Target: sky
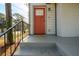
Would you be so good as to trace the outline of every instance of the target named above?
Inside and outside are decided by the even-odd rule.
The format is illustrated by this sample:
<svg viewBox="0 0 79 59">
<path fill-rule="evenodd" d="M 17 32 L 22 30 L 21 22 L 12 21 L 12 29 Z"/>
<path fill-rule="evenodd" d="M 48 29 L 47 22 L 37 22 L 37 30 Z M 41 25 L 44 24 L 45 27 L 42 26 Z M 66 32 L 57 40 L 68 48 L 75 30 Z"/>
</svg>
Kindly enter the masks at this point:
<svg viewBox="0 0 79 59">
<path fill-rule="evenodd" d="M 14 13 L 18 13 L 25 17 L 24 21 L 28 23 L 29 23 L 28 17 L 29 19 L 28 12 L 29 12 L 28 7 L 28 3 L 27 5 L 23 3 L 12 3 L 12 15 Z M 0 13 L 4 13 L 5 15 L 5 4 L 3 3 L 2 5 L 0 2 Z"/>
<path fill-rule="evenodd" d="M 4 8 L 5 5 L 4 4 L 0 4 L 0 13 L 5 13 L 5 6 Z"/>
</svg>

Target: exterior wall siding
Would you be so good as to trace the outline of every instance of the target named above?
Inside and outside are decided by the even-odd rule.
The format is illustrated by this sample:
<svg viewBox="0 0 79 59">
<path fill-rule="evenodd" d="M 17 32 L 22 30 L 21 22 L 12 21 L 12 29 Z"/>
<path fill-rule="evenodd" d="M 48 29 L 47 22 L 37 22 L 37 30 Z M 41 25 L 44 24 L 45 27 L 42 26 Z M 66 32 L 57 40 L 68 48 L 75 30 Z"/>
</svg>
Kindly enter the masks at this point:
<svg viewBox="0 0 79 59">
<path fill-rule="evenodd" d="M 58 36 L 67 37 L 79 37 L 79 4 L 77 3 L 78 4 L 72 3 L 67 3 L 63 4 L 59 3 L 58 5 L 57 3 L 57 34 Z"/>
<path fill-rule="evenodd" d="M 78 21 L 79 17 L 78 14 L 79 16 L 79 4 L 72 4 L 74 3 L 70 4 L 63 4 L 59 3 L 58 5 L 57 3 L 57 9 L 56 7 L 57 11 L 56 10 L 57 15 L 56 13 L 57 19 L 57 34 L 58 36 L 67 37 L 79 37 L 79 25 L 78 27 L 79 23 L 79 19 Z M 46 34 L 55 34 L 55 4 L 51 3 L 53 4 L 47 4 L 41 3 L 43 4 L 39 3 L 41 4 L 37 3 L 38 4 L 35 3 L 33 4 L 31 4 L 30 7 L 30 34 L 33 34 L 34 33 L 34 29 L 33 25 L 34 27 L 33 23 L 34 25 L 33 21 L 34 23 L 33 19 L 34 15 L 33 17 L 33 6 L 36 5 L 46 5 L 47 7 L 46 12 L 47 10 L 46 15 Z M 51 10 L 50 11 L 48 10 L 50 7 Z"/>
<path fill-rule="evenodd" d="M 47 7 L 47 34 L 55 34 L 55 4 L 48 4 Z M 50 7 L 50 11 L 49 9 Z"/>
</svg>

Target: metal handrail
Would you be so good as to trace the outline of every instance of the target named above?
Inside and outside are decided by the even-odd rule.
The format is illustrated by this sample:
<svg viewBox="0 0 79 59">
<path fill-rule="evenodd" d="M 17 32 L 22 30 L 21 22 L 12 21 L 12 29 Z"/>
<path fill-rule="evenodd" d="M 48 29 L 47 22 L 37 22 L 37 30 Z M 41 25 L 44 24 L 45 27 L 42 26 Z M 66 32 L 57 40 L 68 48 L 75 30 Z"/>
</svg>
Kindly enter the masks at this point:
<svg viewBox="0 0 79 59">
<path fill-rule="evenodd" d="M 11 30 L 13 30 L 13 33 L 15 33 L 13 34 L 15 38 L 14 45 L 16 46 L 14 47 L 14 51 L 12 52 L 12 47 L 11 46 L 12 44 L 9 45 L 10 48 L 10 55 L 13 55 L 16 50 L 19 44 L 19 45 L 21 40 L 23 40 L 23 30 L 25 30 L 23 29 L 24 26 L 23 25 L 26 22 L 20 21 L 18 22 L 17 23 L 8 29 L 5 32 L 0 35 L 0 39 L 2 36 L 4 36 L 4 49 L 5 50 L 4 53 L 5 53 L 5 57 L 7 54 L 6 54 L 6 51 L 7 50 L 6 48 L 8 43 L 6 43 L 6 36 L 5 35 Z M 20 29 L 20 33 L 19 33 L 20 36 L 19 37 L 17 37 L 17 29 L 16 29 L 16 26 L 21 25 L 22 27 L 19 28 Z M 18 43 L 16 42 L 17 39 L 18 38 L 19 41 Z M 13 39 L 14 40 L 14 38 Z M 15 34 L 15 35 L 14 34 Z M 10 43 L 10 42 L 9 42 Z"/>
<path fill-rule="evenodd" d="M 4 35 L 6 33 L 17 25 L 23 21 L 21 21 L 17 23 L 5 31 L 4 33 L 0 34 L 0 37 Z"/>
</svg>

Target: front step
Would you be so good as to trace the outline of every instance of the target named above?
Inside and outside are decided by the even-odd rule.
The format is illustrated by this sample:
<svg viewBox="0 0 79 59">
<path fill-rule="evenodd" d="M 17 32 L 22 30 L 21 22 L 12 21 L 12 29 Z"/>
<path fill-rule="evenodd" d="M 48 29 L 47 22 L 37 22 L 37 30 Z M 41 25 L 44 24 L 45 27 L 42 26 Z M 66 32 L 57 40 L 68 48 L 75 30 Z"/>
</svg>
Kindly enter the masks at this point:
<svg viewBox="0 0 79 59">
<path fill-rule="evenodd" d="M 21 48 L 32 47 L 44 47 L 48 48 L 52 47 L 56 47 L 56 44 L 54 43 L 43 43 L 45 42 L 37 43 L 32 43 L 28 42 L 30 43 L 21 43 L 20 46 Z"/>
<path fill-rule="evenodd" d="M 54 43 L 21 43 L 19 47 L 18 46 L 18 50 L 15 52 L 14 56 L 60 56 L 60 55 L 57 50 L 56 48 L 56 44 Z"/>
</svg>

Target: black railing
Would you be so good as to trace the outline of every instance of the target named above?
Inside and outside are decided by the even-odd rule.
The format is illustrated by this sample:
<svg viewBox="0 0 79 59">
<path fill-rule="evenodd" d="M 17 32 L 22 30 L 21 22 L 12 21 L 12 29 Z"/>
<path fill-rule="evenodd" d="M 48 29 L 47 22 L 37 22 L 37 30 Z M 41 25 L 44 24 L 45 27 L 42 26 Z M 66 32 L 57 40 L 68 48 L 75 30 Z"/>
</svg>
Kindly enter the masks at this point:
<svg viewBox="0 0 79 59">
<path fill-rule="evenodd" d="M 0 35 L 0 55 L 4 56 L 2 55 L 6 56 L 10 56 L 13 55 L 16 50 L 18 46 L 21 41 L 22 39 L 23 41 L 23 38 L 27 35 L 26 30 L 24 27 L 24 23 L 25 22 L 21 21 L 15 24 L 15 25 L 11 27 L 3 33 Z M 9 31 L 12 31 L 13 37 L 13 43 L 11 44 L 10 40 L 7 39 L 7 33 L 11 32 Z M 26 23 L 26 25 L 27 25 L 27 24 Z"/>
</svg>

